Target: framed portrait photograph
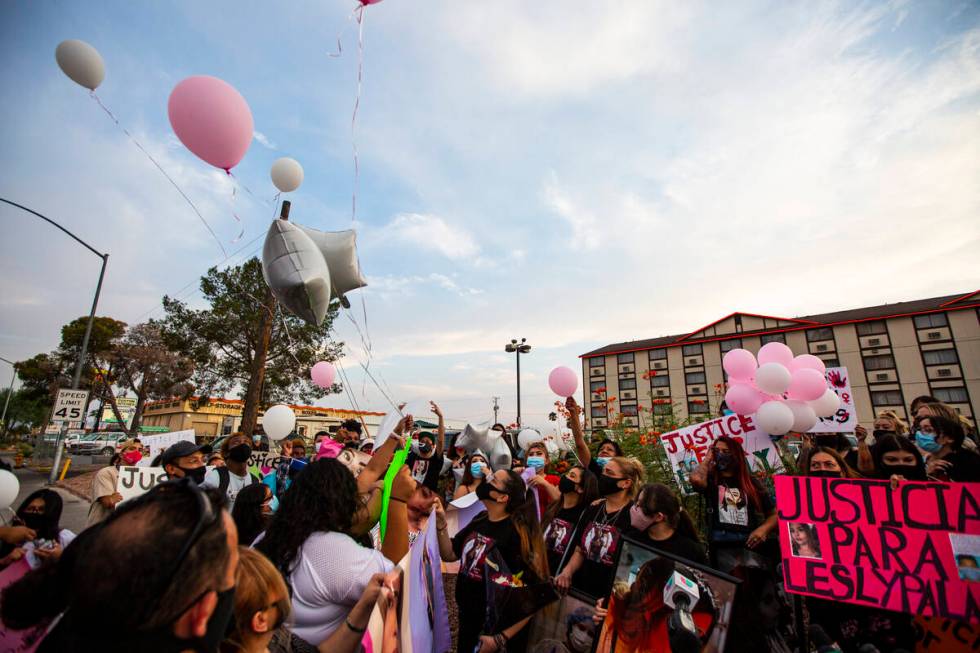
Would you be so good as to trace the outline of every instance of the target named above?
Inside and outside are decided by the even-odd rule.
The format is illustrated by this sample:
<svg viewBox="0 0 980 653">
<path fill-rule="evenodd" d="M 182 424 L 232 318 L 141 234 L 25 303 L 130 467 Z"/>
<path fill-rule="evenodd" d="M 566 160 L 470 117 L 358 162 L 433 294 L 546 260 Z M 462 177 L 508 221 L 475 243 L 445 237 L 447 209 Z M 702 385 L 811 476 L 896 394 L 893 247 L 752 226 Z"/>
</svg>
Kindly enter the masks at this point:
<svg viewBox="0 0 980 653">
<path fill-rule="evenodd" d="M 597 653 L 654 653 L 683 650 L 700 651 L 706 646 L 711 650 L 723 653 L 730 626 L 738 579 L 658 550 L 643 542 L 624 538 L 611 591 L 606 601 L 607 613 L 592 649 Z"/>
<path fill-rule="evenodd" d="M 531 629 L 529 653 L 540 651 L 544 653 L 591 653 L 594 649 L 598 627 L 593 620 L 595 609 L 595 601 L 583 593 L 573 589 L 559 600 L 540 611 L 529 626 Z"/>
</svg>

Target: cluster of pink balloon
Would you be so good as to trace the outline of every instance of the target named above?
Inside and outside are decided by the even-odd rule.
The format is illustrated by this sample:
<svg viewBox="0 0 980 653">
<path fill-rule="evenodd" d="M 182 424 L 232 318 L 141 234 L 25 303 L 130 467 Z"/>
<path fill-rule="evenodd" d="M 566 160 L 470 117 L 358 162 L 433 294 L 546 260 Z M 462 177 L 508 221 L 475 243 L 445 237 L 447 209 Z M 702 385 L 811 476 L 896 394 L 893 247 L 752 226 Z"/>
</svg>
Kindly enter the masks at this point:
<svg viewBox="0 0 980 653">
<path fill-rule="evenodd" d="M 749 351 L 742 349 L 731 350 L 724 357 L 723 366 L 729 377 L 729 386 L 725 398 L 728 407 L 737 414 L 746 415 L 754 414 L 757 426 L 771 435 L 783 435 L 790 431 L 806 432 L 815 426 L 819 418 L 832 416 L 840 406 L 838 395 L 829 388 L 825 378 L 826 366 L 818 357 L 808 354 L 794 357 L 792 350 L 784 344 L 775 342 L 764 345 L 759 351 L 758 359 Z"/>
<path fill-rule="evenodd" d="M 324 389 L 330 388 L 334 383 L 336 376 L 336 369 L 332 364 L 326 361 L 320 361 L 313 366 L 311 370 L 311 378 L 314 384 Z"/>
</svg>

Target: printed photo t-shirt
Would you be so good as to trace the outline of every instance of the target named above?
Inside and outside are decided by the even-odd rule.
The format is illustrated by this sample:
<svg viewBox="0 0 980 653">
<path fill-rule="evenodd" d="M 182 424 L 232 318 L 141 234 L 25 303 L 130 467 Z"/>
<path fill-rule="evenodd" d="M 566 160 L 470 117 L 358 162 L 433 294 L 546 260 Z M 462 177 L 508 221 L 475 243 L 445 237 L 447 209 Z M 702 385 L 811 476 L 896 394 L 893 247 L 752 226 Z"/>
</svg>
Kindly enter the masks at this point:
<svg viewBox="0 0 980 653">
<path fill-rule="evenodd" d="M 621 509 L 608 513 L 605 506 L 605 501 L 585 509 L 579 522 L 576 534 L 576 545 L 585 557 L 585 561 L 573 578 L 571 586 L 596 598 L 604 597 L 608 594 L 615 572 L 615 566 L 621 544 L 622 535 L 630 525 L 629 509 L 632 504 L 628 503 Z"/>
<path fill-rule="evenodd" d="M 544 527 L 544 539 L 548 557 L 550 571 L 552 575 L 558 575 L 561 563 L 569 546 L 573 542 L 574 532 L 580 518 L 585 509 L 585 505 L 579 505 L 571 508 L 562 508 L 558 510 L 554 518 Z"/>
</svg>

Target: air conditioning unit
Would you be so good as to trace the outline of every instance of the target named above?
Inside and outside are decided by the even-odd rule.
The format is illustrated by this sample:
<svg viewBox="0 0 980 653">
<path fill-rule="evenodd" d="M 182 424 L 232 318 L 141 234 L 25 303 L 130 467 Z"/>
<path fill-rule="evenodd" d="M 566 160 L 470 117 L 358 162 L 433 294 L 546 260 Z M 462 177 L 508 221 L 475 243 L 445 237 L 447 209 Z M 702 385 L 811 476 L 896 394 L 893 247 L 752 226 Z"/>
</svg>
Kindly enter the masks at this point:
<svg viewBox="0 0 980 653">
<path fill-rule="evenodd" d="M 629 391 L 626 391 L 622 393 L 622 395 L 624 399 L 628 399 L 635 398 L 635 396 L 633 392 Z"/>
<path fill-rule="evenodd" d="M 825 344 L 818 344 L 815 349 L 819 352 L 825 352 L 828 350 L 828 346 Z"/>
<path fill-rule="evenodd" d="M 868 341 L 869 346 L 876 346 L 880 345 L 881 341 L 880 338 L 873 338 Z"/>
<path fill-rule="evenodd" d="M 621 370 L 624 372 L 632 372 L 633 370 L 631 366 L 626 366 Z"/>
<path fill-rule="evenodd" d="M 952 372 L 949 368 L 945 368 L 937 370 L 937 376 L 942 377 L 948 377 L 952 376 Z"/>
<path fill-rule="evenodd" d="M 888 380 L 888 374 L 884 373 L 880 373 L 876 374 L 876 380 L 879 381 L 884 381 Z"/>
<path fill-rule="evenodd" d="M 927 338 L 930 340 L 938 340 L 942 338 L 942 333 L 938 331 L 932 331 L 927 334 Z"/>
<path fill-rule="evenodd" d="M 696 386 L 695 386 L 690 389 L 689 395 L 690 394 L 700 394 L 700 387 Z"/>
<path fill-rule="evenodd" d="M 592 376 L 602 376 L 604 373 L 604 369 L 602 368 L 594 368 L 592 371 Z"/>
<path fill-rule="evenodd" d="M 666 365 L 663 361 L 658 361 L 654 363 L 654 367 L 657 369 L 663 369 L 667 366 Z"/>
<path fill-rule="evenodd" d="M 666 396 L 667 394 L 667 390 L 663 389 L 659 389 L 655 392 L 659 396 Z"/>
<path fill-rule="evenodd" d="M 694 358 L 689 358 L 688 360 L 688 364 L 691 365 L 698 365 L 698 359 Z"/>
</svg>

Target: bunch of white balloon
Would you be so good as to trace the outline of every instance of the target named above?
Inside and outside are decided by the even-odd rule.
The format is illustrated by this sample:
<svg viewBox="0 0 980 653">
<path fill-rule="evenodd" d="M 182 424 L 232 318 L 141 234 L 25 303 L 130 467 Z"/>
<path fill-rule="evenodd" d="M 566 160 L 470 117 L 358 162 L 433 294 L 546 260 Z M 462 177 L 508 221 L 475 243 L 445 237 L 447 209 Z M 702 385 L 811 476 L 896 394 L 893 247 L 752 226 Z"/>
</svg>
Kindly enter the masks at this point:
<svg viewBox="0 0 980 653">
<path fill-rule="evenodd" d="M 742 349 L 731 350 L 724 357 L 723 366 L 729 377 L 729 386 L 725 398 L 728 408 L 740 415 L 754 414 L 757 426 L 771 435 L 783 435 L 790 431 L 806 432 L 815 426 L 819 418 L 831 417 L 840 408 L 840 401 L 834 390 L 828 387 L 825 377 L 826 367 L 818 357 L 808 354 L 794 357 L 792 350 L 784 344 L 773 342 L 765 345 L 759 350 L 758 359 L 749 351 Z"/>
</svg>

